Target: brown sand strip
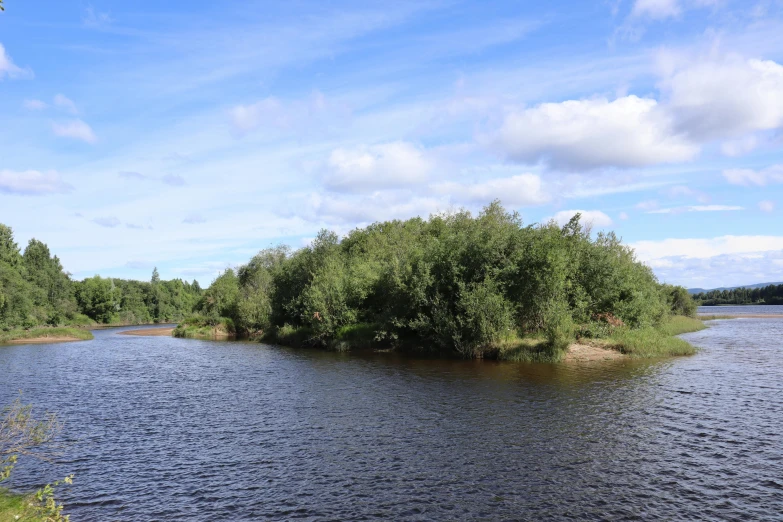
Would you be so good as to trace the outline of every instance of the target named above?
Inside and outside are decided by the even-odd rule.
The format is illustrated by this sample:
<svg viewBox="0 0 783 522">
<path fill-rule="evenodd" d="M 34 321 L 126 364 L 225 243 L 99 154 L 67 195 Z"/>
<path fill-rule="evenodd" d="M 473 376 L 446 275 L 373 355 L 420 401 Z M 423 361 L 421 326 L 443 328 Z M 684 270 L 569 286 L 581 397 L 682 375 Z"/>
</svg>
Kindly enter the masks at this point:
<svg viewBox="0 0 783 522">
<path fill-rule="evenodd" d="M 570 345 L 569 350 L 563 360 L 564 362 L 583 361 L 591 361 L 614 360 L 626 357 L 625 355 L 615 350 L 589 345 L 578 343 Z"/>
<path fill-rule="evenodd" d="M 84 340 L 73 337 L 69 337 L 62 336 L 58 337 L 43 337 L 23 339 L 19 339 L 7 341 L 7 344 L 44 344 L 52 343 L 73 342 L 80 341 Z"/>
<path fill-rule="evenodd" d="M 172 335 L 174 328 L 151 328 L 145 329 L 130 330 L 118 332 L 123 335 L 144 336 L 164 336 L 169 337 Z"/>
</svg>

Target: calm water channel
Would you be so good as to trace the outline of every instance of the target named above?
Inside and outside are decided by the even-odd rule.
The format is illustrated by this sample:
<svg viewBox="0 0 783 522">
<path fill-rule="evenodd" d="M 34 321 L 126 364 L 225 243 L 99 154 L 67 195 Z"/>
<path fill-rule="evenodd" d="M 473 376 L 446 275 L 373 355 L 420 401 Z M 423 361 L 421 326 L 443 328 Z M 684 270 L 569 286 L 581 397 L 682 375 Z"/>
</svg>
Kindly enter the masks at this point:
<svg viewBox="0 0 783 522">
<path fill-rule="evenodd" d="M 717 320 L 709 330 L 685 336 L 703 349 L 697 356 L 659 361 L 605 363 L 564 366 L 408 359 L 388 354 L 348 356 L 318 351 L 299 351 L 242 342 L 212 342 L 118 335 L 115 331 L 98 331 L 94 342 L 0 347 L 0 403 L 10 403 L 22 389 L 24 401 L 46 406 L 60 414 L 70 446 L 58 463 L 20 465 L 12 486 L 23 489 L 38 486 L 39 481 L 76 473 L 76 482 L 61 494 L 74 521 L 227 520 L 779 520 L 783 511 L 783 319 Z"/>
</svg>

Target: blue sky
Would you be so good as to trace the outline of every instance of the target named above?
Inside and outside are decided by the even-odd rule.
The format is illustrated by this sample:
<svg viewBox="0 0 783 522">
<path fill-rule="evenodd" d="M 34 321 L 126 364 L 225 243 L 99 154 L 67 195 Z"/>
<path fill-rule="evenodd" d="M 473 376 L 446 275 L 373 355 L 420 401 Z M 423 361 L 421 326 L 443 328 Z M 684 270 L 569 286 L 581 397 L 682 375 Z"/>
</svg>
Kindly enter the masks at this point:
<svg viewBox="0 0 783 522">
<path fill-rule="evenodd" d="M 374 221 L 481 207 L 496 197 L 530 223 L 567 219 L 579 210 L 596 230 L 615 230 L 666 282 L 703 287 L 783 281 L 783 0 L 625 0 L 542 2 L 399 1 L 395 2 L 99 2 L 6 0 L 0 19 L 0 221 L 13 227 L 20 245 L 35 237 L 47 243 L 76 278 L 100 275 L 146 279 L 155 265 L 164 278 L 182 277 L 208 284 L 223 268 L 244 263 L 258 250 L 280 242 L 302 247 L 323 227 L 343 233 Z"/>
</svg>

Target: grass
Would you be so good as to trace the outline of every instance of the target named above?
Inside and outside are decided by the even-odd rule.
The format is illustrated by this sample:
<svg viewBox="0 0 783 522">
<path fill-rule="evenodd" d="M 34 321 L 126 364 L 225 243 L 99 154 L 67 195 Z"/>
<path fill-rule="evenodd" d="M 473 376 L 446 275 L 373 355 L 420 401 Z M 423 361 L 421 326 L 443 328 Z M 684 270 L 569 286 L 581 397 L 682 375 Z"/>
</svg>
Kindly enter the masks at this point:
<svg viewBox="0 0 783 522">
<path fill-rule="evenodd" d="M 37 328 L 32 328 L 28 330 L 20 329 L 16 329 L 8 331 L 0 331 L 0 343 L 17 340 L 32 339 L 66 337 L 81 340 L 90 340 L 94 338 L 92 333 L 88 330 L 78 328 L 64 327 L 41 327 Z"/>
<path fill-rule="evenodd" d="M 699 320 L 706 321 L 722 319 L 734 319 L 738 317 L 733 315 L 727 315 L 711 314 L 709 315 L 699 315 L 698 318 Z"/>
<path fill-rule="evenodd" d="M 31 505 L 36 501 L 33 495 L 28 495 L 16 494 L 4 489 L 0 488 L 0 522 L 26 522 L 36 522 L 42 520 L 36 514 Z"/>
<path fill-rule="evenodd" d="M 502 361 L 523 362 L 536 362 L 553 363 L 560 362 L 568 350 L 558 349 L 554 348 L 544 336 L 536 337 L 520 337 L 511 335 L 497 344 L 497 359 Z"/>
<path fill-rule="evenodd" d="M 686 341 L 675 336 L 697 331 L 707 328 L 700 319 L 681 316 L 674 316 L 658 327 L 649 327 L 634 329 L 619 328 L 607 339 L 601 340 L 599 344 L 635 358 L 654 358 L 659 357 L 692 355 L 696 353 L 697 349 Z"/>
</svg>

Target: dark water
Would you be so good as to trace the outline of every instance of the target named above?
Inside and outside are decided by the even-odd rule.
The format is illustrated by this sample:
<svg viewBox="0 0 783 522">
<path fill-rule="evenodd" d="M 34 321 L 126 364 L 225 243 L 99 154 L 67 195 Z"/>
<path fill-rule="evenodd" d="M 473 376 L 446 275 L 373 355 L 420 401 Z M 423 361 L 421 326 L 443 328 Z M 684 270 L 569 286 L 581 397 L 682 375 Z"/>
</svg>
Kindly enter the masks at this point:
<svg viewBox="0 0 783 522">
<path fill-rule="evenodd" d="M 75 484 L 61 493 L 74 521 L 233 520 L 779 520 L 783 511 L 783 319 L 716 321 L 711 329 L 687 336 L 704 349 L 698 356 L 660 361 L 585 364 L 578 366 L 525 365 L 484 362 L 411 360 L 385 354 L 344 356 L 316 351 L 298 351 L 253 344 L 120 336 L 112 331 L 97 332 L 95 342 L 0 347 L 0 402 L 9 402 L 23 389 L 25 401 L 50 406 L 66 423 L 65 434 L 75 441 L 56 465 L 22 464 L 15 477 L 15 488 L 34 488 L 41 479 L 76 473 Z"/>
<path fill-rule="evenodd" d="M 696 312 L 700 315 L 783 315 L 783 305 L 744 305 L 740 306 L 723 305 L 719 306 L 699 306 Z"/>
</svg>

